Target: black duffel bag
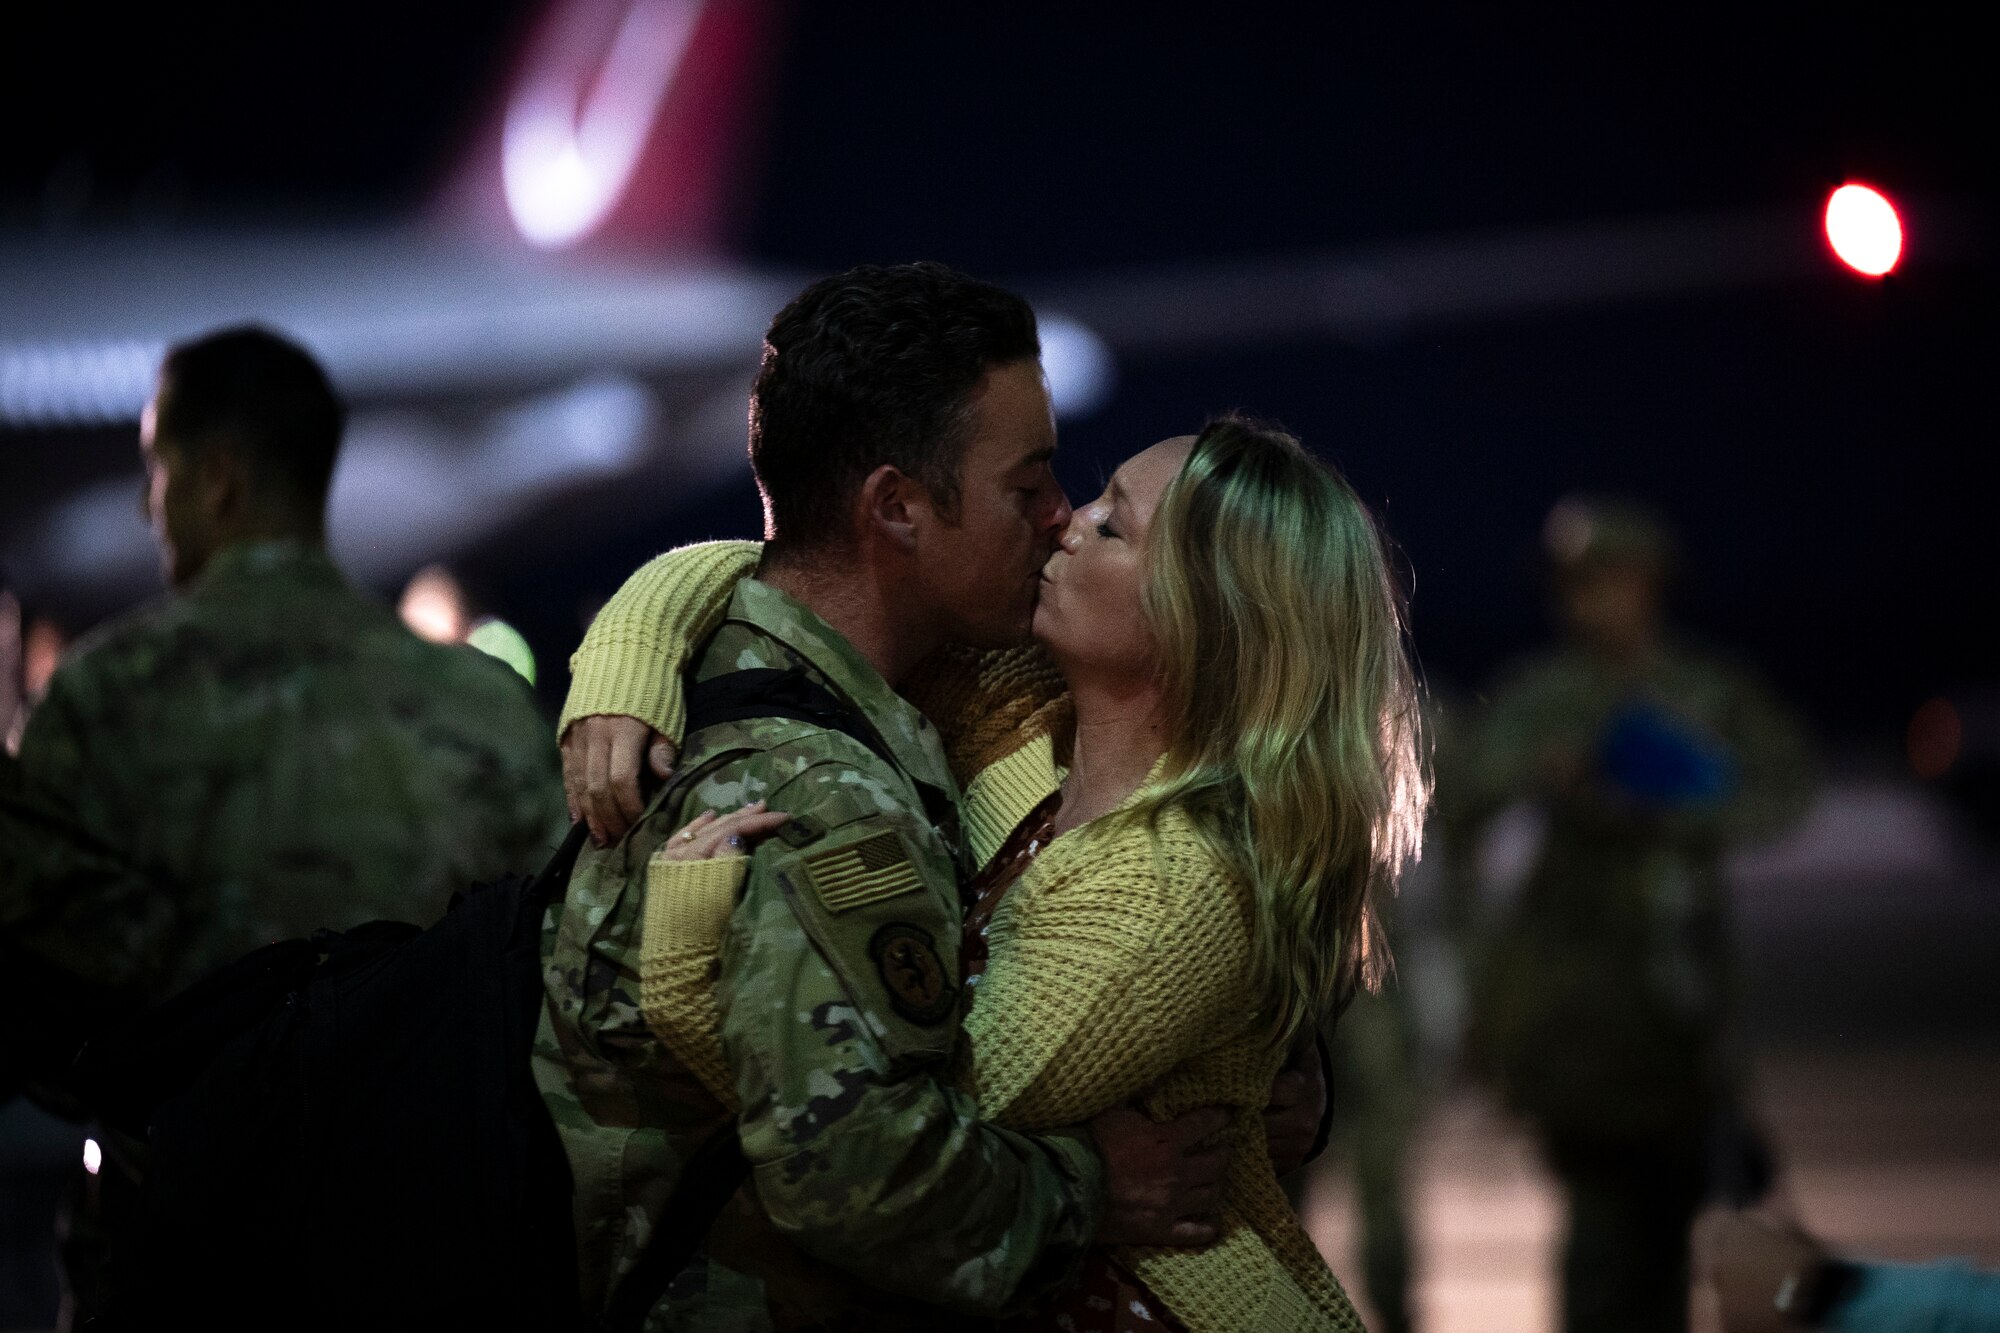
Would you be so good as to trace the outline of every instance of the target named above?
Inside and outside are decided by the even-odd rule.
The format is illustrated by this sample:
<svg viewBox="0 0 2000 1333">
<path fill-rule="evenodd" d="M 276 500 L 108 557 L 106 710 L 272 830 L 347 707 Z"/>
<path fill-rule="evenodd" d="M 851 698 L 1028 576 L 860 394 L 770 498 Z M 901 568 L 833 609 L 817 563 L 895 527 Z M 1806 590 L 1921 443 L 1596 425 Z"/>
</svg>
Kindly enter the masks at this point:
<svg viewBox="0 0 2000 1333">
<path fill-rule="evenodd" d="M 140 1216 L 116 1219 L 101 1327 L 194 1327 L 563 1329 L 578 1326 L 567 1161 L 531 1075 L 529 1057 L 543 999 L 538 937 L 545 907 L 560 895 L 586 832 L 578 825 L 539 876 L 507 878 L 468 889 L 433 928 L 383 922 L 267 946 L 86 1045 L 68 1082 L 80 1101 L 110 1128 L 141 1143 Z"/>
</svg>

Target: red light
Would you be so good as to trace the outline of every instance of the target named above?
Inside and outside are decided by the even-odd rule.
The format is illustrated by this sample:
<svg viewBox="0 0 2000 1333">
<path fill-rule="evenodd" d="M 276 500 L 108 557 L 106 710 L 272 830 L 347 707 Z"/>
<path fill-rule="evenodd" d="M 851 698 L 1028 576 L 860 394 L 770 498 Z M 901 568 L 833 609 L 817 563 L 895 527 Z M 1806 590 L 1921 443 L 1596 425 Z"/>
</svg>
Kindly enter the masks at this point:
<svg viewBox="0 0 2000 1333">
<path fill-rule="evenodd" d="M 1825 209 L 1825 231 L 1836 256 L 1857 272 L 1870 277 L 1881 277 L 1891 271 L 1900 259 L 1903 243 L 1902 227 L 1895 207 L 1881 192 L 1864 185 L 1848 182 L 1832 192 Z"/>
</svg>

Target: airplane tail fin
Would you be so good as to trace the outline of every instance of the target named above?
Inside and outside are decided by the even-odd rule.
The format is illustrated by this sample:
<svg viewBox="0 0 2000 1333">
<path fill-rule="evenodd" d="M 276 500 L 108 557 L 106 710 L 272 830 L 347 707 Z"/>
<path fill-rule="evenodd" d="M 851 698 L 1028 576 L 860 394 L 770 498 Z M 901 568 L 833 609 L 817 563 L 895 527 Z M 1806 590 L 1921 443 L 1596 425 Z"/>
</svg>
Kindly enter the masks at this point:
<svg viewBox="0 0 2000 1333">
<path fill-rule="evenodd" d="M 726 253 L 749 192 L 780 30 L 776 0 L 555 0 L 532 26 L 492 110 L 479 123 L 468 151 L 448 177 L 433 216 L 446 229 L 553 251 L 586 248 L 701 259 Z"/>
</svg>

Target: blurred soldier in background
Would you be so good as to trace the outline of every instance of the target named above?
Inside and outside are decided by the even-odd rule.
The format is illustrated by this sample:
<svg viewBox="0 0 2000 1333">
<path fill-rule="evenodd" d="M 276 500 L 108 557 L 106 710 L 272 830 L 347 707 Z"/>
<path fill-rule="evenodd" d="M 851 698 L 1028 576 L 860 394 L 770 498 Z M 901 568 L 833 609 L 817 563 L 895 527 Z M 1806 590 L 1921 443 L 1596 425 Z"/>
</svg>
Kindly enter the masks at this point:
<svg viewBox="0 0 2000 1333">
<path fill-rule="evenodd" d="M 141 427 L 145 503 L 175 596 L 98 630 L 56 672 L 21 741 L 19 787 L 0 826 L 17 846 L 0 860 L 0 1000 L 32 1039 L 0 1053 L 16 1078 L 34 1078 L 36 1053 L 58 1055 L 86 1023 L 160 1000 L 260 943 L 378 919 L 433 923 L 457 887 L 541 862 L 562 832 L 564 804 L 553 736 L 513 671 L 472 649 L 425 643 L 348 584 L 324 551 L 324 510 L 344 414 L 321 368 L 296 345 L 258 328 L 220 331 L 169 351 Z"/>
<path fill-rule="evenodd" d="M 18 748 L 17 721 L 25 721 L 24 620 L 20 604 L 7 581 L 4 568 L 0 568 L 0 750 L 11 757 Z"/>
<path fill-rule="evenodd" d="M 115 957 L 72 960 L 92 981 L 145 1001 L 157 1000 L 262 942 L 378 919 L 434 922 L 457 886 L 537 862 L 560 833 L 563 805 L 553 736 L 515 675 L 477 651 L 426 644 L 348 584 L 324 551 L 324 505 L 341 434 L 342 412 L 321 369 L 297 346 L 259 329 L 219 332 L 170 351 L 140 432 L 148 483 L 144 498 L 176 596 L 97 631 L 56 674 L 22 737 L 21 762 L 27 784 L 56 801 L 101 844 L 123 852 L 159 891 L 114 911 L 129 938 Z"/>
<path fill-rule="evenodd" d="M 1674 564 L 1673 542 L 1661 522 L 1632 505 L 1568 500 L 1552 511 L 1544 533 L 1566 644 L 1524 665 L 1499 686 L 1450 767 L 1457 790 L 1439 782 L 1459 894 L 1466 894 L 1480 828 L 1500 809 L 1527 801 L 1545 824 L 1543 840 L 1514 912 L 1473 948 L 1472 1046 L 1512 1108 L 1530 1118 L 1567 1193 L 1569 1221 L 1563 1260 L 1564 1327 L 1572 1333 L 1639 1333 L 1687 1328 L 1689 1223 L 1722 1161 L 1735 1195 L 1757 1192 L 1754 1140 L 1742 1127 L 1743 1072 L 1727 1048 L 1734 989 L 1731 932 L 1719 861 L 1732 844 L 1778 831 L 1804 812 L 1810 793 L 1808 754 L 1800 728 L 1745 668 L 1677 640 L 1662 623 L 1662 592 Z"/>
<path fill-rule="evenodd" d="M 1415 1065 L 1416 1030 L 1399 958 L 1398 969 L 1379 993 L 1360 992 L 1342 1015 L 1329 1044 L 1332 1062 L 1333 1143 L 1351 1175 L 1359 1216 L 1365 1291 L 1380 1333 L 1410 1333 L 1412 1326 L 1413 1251 L 1408 1200 L 1409 1150 L 1423 1102 Z M 1398 941 L 1395 923 L 1385 915 L 1385 934 Z"/>
<path fill-rule="evenodd" d="M 61 627 L 48 617 L 28 613 L 0 569 L 0 748 L 10 755 L 17 755 L 27 716 L 44 693 L 65 648 L 67 639 Z"/>
</svg>

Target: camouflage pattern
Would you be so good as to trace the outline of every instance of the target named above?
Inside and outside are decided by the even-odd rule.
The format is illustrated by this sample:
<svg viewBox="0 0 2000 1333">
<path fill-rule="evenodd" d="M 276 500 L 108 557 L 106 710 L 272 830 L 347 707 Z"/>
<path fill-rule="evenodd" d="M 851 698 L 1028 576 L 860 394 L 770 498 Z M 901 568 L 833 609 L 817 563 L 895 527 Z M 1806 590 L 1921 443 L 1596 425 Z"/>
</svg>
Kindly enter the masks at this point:
<svg viewBox="0 0 2000 1333">
<path fill-rule="evenodd" d="M 1440 762 L 1440 795 L 1458 863 L 1486 817 L 1517 800 L 1532 802 L 1546 818 L 1546 836 L 1514 914 L 1480 946 L 1473 1007 L 1476 1034 L 1511 1103 L 1547 1126 L 1573 1126 L 1596 1134 L 1633 1137 L 1685 1134 L 1706 1120 L 1734 1077 L 1719 1048 L 1729 1020 L 1735 985 L 1721 855 L 1731 844 L 1777 831 L 1803 813 L 1810 795 L 1810 761 L 1800 727 L 1748 672 L 1721 658 L 1670 643 L 1634 674 L 1622 675 L 1580 649 L 1560 650 L 1527 665 L 1495 692 L 1485 717 L 1454 762 Z M 1673 721 L 1727 757 L 1730 776 L 1710 793 L 1684 799 L 1639 799 L 1619 790 L 1601 769 L 1607 733 L 1636 706 Z"/>
<path fill-rule="evenodd" d="M 91 979 L 87 992 L 61 998 L 70 1011 L 87 1004 L 90 1020 L 144 1001 L 143 982 L 158 971 L 152 960 L 170 915 L 154 884 L 117 850 L 80 827 L 59 801 L 30 785 L 17 759 L 0 751 L 0 947 L 11 970 L 18 949 L 40 961 L 42 973 Z M 50 997 L 25 995 L 0 1021 L 9 1053 L 48 1025 Z"/>
<path fill-rule="evenodd" d="M 433 922 L 456 888 L 544 861 L 564 828 L 564 805 L 554 738 L 517 676 L 475 650 L 426 643 L 352 588 L 320 550 L 276 541 L 225 548 L 185 593 L 106 627 L 85 641 L 57 673 L 26 729 L 20 756 L 25 786 L 70 825 L 59 831 L 45 819 L 0 880 L 8 929 L 92 984 L 141 1003 L 162 998 L 260 943 L 381 919 Z"/>
<path fill-rule="evenodd" d="M 692 1151 L 730 1118 L 656 1039 L 640 1014 L 638 960 L 646 863 L 665 840 L 702 810 L 727 811 L 761 798 L 794 820 L 759 846 L 721 951 L 717 989 L 762 1237 L 731 1252 L 755 1268 L 778 1327 L 837 1326 L 843 1301 L 878 1328 L 907 1301 L 929 1302 L 969 1316 L 1007 1311 L 1068 1278 L 1088 1247 L 1101 1207 L 1101 1164 L 1081 1134 L 1028 1137 L 981 1123 L 975 1103 L 948 1083 L 963 1008 L 958 955 L 964 853 L 953 808 L 958 794 L 935 729 L 814 613 L 766 584 L 743 579 L 694 673 L 698 681 L 741 669 L 800 667 L 865 713 L 888 747 L 893 765 L 853 738 L 792 719 L 755 719 L 711 726 L 687 738 L 680 773 L 620 845 L 583 854 L 546 941 L 548 1003 L 536 1071 L 572 1161 L 583 1291 L 600 1306 L 642 1253 Z M 699 1301 L 703 1279 L 689 1279 L 655 1313 L 654 1327 L 758 1327 L 742 1310 Z M 711 1273 L 741 1296 L 746 1286 L 732 1269 Z"/>
</svg>

